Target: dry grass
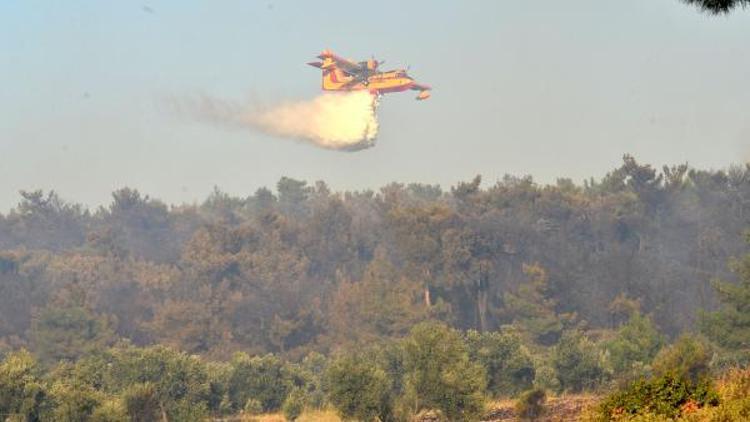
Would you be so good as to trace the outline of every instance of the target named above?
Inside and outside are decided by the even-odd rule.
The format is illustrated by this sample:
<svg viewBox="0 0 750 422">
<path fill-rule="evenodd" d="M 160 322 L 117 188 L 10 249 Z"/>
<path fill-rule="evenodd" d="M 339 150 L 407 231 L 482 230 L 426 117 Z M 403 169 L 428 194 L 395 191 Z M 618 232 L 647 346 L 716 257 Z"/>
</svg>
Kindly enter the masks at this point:
<svg viewBox="0 0 750 422">
<path fill-rule="evenodd" d="M 297 420 L 297 422 L 342 422 L 334 410 L 306 410 Z M 241 422 L 287 422 L 282 413 L 275 413 L 273 414 L 266 414 L 243 418 Z"/>
<path fill-rule="evenodd" d="M 487 403 L 486 408 L 488 410 L 499 408 L 504 408 L 508 407 L 509 408 L 515 406 L 516 400 L 509 398 L 499 398 L 490 401 Z"/>
<path fill-rule="evenodd" d="M 300 422 L 342 422 L 342 421 L 334 410 L 311 410 L 303 413 L 297 421 Z"/>
</svg>

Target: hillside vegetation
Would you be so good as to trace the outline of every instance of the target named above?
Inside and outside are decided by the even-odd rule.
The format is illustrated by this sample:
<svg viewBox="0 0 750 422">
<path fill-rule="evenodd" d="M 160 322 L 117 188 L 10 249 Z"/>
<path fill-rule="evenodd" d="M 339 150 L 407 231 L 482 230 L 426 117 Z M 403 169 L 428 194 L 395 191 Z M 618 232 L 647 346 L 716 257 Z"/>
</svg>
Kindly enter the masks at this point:
<svg viewBox="0 0 750 422">
<path fill-rule="evenodd" d="M 750 166 L 707 171 L 680 165 L 656 169 L 625 155 L 622 165 L 601 178 L 578 185 L 564 178 L 551 185 L 539 185 L 529 177 L 510 177 L 482 185 L 480 176 L 444 191 L 439 186 L 394 183 L 375 191 L 333 192 L 324 184 L 281 178 L 274 191 L 263 188 L 248 197 L 233 197 L 216 189 L 202 204 L 170 206 L 130 188 L 115 191 L 110 205 L 93 210 L 67 202 L 54 192 L 22 191 L 19 204 L 0 218 L 0 392 L 0 413 L 25 420 L 185 420 L 279 412 L 292 420 L 307 410 L 332 409 L 345 418 L 361 420 L 405 420 L 428 411 L 448 420 L 476 420 L 490 411 L 486 404 L 493 398 L 541 400 L 542 395 L 589 392 L 603 395 L 601 413 L 621 417 L 681 417 L 686 409 L 707 412 L 721 409 L 725 383 L 711 381 L 733 368 L 743 368 L 750 358 L 750 261 L 744 233 L 750 225 Z M 670 401 L 653 398 L 669 390 Z M 745 404 L 737 404 L 736 414 L 747 411 Z"/>
</svg>

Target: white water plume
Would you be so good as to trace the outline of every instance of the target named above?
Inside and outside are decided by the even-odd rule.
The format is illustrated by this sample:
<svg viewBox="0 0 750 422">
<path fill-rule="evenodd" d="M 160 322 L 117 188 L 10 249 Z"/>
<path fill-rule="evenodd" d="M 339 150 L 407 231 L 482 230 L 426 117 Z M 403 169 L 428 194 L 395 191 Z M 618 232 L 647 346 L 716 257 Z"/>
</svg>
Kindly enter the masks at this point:
<svg viewBox="0 0 750 422">
<path fill-rule="evenodd" d="M 270 106 L 245 106 L 228 101 L 206 96 L 191 100 L 181 100 L 173 101 L 174 108 L 181 114 L 186 114 L 192 117 L 224 125 L 238 126 L 259 131 L 279 137 L 305 141 L 326 149 L 354 151 L 372 147 L 375 142 L 378 130 L 376 110 L 378 105 L 377 98 L 365 90 L 339 93 L 326 93 L 309 100 L 289 101 Z"/>
</svg>

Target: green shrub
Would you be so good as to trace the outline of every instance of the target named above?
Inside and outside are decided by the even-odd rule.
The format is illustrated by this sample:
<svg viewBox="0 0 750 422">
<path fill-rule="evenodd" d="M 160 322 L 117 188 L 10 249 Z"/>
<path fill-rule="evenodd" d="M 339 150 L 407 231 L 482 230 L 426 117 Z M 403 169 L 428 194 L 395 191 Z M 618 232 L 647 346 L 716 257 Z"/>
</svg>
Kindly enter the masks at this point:
<svg viewBox="0 0 750 422">
<path fill-rule="evenodd" d="M 230 362 L 230 374 L 228 378 L 227 391 L 235 409 L 239 410 L 251 398 L 259 400 L 263 410 L 267 412 L 276 411 L 280 409 L 292 386 L 291 377 L 288 367 L 277 357 L 270 354 L 260 357 L 256 356 L 251 357 L 243 353 L 237 353 Z"/>
<path fill-rule="evenodd" d="M 741 258 L 730 261 L 730 269 L 740 278 L 738 283 L 725 282 L 716 280 L 712 284 L 722 306 L 716 312 L 702 313 L 699 323 L 703 333 L 720 346 L 729 350 L 739 350 L 746 349 L 750 339 L 750 318 L 746 317 L 750 304 L 750 253 Z M 750 234 L 748 234 L 746 240 L 750 243 Z"/>
<path fill-rule="evenodd" d="M 461 335 L 455 330 L 439 323 L 423 323 L 414 327 L 404 342 L 405 402 L 414 404 L 413 413 L 425 409 L 440 409 L 449 420 L 454 421 L 477 420 L 484 408 L 486 377 L 484 368 L 477 363 L 470 361 L 466 345 Z"/>
<path fill-rule="evenodd" d="M 709 381 L 694 382 L 673 372 L 648 380 L 639 380 L 629 385 L 626 389 L 616 392 L 605 398 L 599 406 L 599 416 L 601 421 L 608 420 L 616 415 L 641 415 L 650 413 L 671 418 L 679 416 L 682 407 L 690 401 L 699 407 L 708 405 L 713 406 L 718 405 L 719 397 Z"/>
<path fill-rule="evenodd" d="M 161 406 L 156 389 L 153 384 L 147 383 L 135 384 L 123 392 L 123 400 L 126 412 L 132 422 L 149 422 L 161 419 Z"/>
<path fill-rule="evenodd" d="M 246 402 L 243 408 L 243 413 L 249 415 L 257 415 L 263 413 L 263 407 L 262 403 L 258 400 L 253 398 L 249 398 Z"/>
<path fill-rule="evenodd" d="M 484 368 L 487 374 L 487 389 L 493 396 L 508 395 L 514 395 L 531 387 L 535 376 L 535 368 L 530 355 L 523 346 L 519 337 L 511 333 L 493 332 L 481 333 L 472 330 L 466 333 L 466 341 L 471 360 L 480 363 Z"/>
<path fill-rule="evenodd" d="M 577 331 L 566 331 L 553 351 L 552 362 L 561 390 L 578 392 L 595 388 L 603 381 L 605 374 L 600 358 L 599 351 L 593 343 L 581 333 Z"/>
<path fill-rule="evenodd" d="M 208 408 L 216 415 L 228 415 L 233 414 L 240 410 L 235 407 L 228 393 L 228 381 L 231 374 L 231 368 L 228 363 L 218 362 L 208 362 L 206 367 L 208 386 Z"/>
<path fill-rule="evenodd" d="M 650 364 L 663 345 L 663 339 L 651 322 L 649 318 L 636 312 L 630 316 L 630 319 L 617 330 L 616 337 L 610 341 L 606 345 L 615 374 L 620 375 L 639 371 L 634 371 L 635 368 Z"/>
<path fill-rule="evenodd" d="M 198 401 L 194 402 L 187 399 L 183 399 L 171 404 L 168 414 L 168 420 L 172 421 L 191 422 L 204 422 L 208 416 L 208 412 L 207 403 L 204 401 Z"/>
<path fill-rule="evenodd" d="M 282 408 L 285 418 L 289 421 L 295 421 L 301 414 L 304 408 L 304 392 L 299 389 L 293 389 L 288 396 L 284 402 Z"/>
<path fill-rule="evenodd" d="M 366 422 L 378 419 L 385 421 L 391 417 L 393 404 L 389 395 L 390 387 L 390 382 L 385 371 L 377 366 L 372 362 L 355 355 L 350 355 L 337 358 L 327 368 L 324 378 L 324 388 L 328 396 L 329 401 L 344 419 L 355 419 Z"/>
<path fill-rule="evenodd" d="M 316 352 L 312 352 L 307 355 L 299 365 L 295 365 L 291 367 L 293 372 L 294 384 L 301 387 L 304 398 L 305 407 L 313 409 L 322 409 L 326 406 L 325 393 L 323 390 L 323 378 L 328 362 L 326 357 Z"/>
<path fill-rule="evenodd" d="M 86 308 L 78 306 L 60 308 L 56 307 L 48 307 L 41 310 L 38 317 L 34 322 L 31 331 L 36 353 L 42 362 L 51 363 L 60 360 L 73 361 L 82 356 L 86 356 L 113 343 L 113 333 L 106 318 L 94 314 Z"/>
<path fill-rule="evenodd" d="M 128 422 L 129 420 L 125 407 L 121 400 L 115 399 L 106 399 L 94 410 L 89 419 L 90 422 Z"/>
<path fill-rule="evenodd" d="M 719 383 L 719 390 L 721 397 L 721 401 L 720 406 L 716 408 L 711 419 L 712 422 L 726 422 L 750 420 L 750 368 L 740 369 L 736 367 L 726 372 Z"/>
<path fill-rule="evenodd" d="M 713 353 L 709 344 L 704 340 L 699 337 L 688 335 L 683 335 L 673 344 L 663 349 L 655 358 L 653 364 L 653 368 L 656 375 L 662 375 L 673 373 L 681 377 L 697 382 L 708 377 Z"/>
<path fill-rule="evenodd" d="M 7 355 L 0 365 L 0 415 L 18 416 L 20 420 L 37 420 L 46 400 L 47 387 L 39 378 L 39 369 L 35 360 L 25 349 Z"/>
<path fill-rule="evenodd" d="M 521 394 L 516 404 L 516 410 L 520 419 L 526 421 L 534 421 L 541 417 L 544 413 L 544 404 L 546 400 L 546 394 L 543 389 L 535 388 Z"/>
<path fill-rule="evenodd" d="M 131 391 L 143 395 L 131 397 L 159 403 L 159 411 L 164 413 L 169 420 L 177 420 L 199 414 L 207 408 L 210 397 L 210 386 L 206 366 L 199 358 L 161 346 L 143 348 L 130 347 L 110 350 L 111 363 L 106 366 L 107 375 L 103 377 L 106 381 L 105 389 L 116 393 L 141 384 L 141 391 Z M 132 409 L 126 405 L 129 413 Z"/>
<path fill-rule="evenodd" d="M 48 404 L 49 402 L 48 410 L 42 419 L 65 421 L 78 421 L 89 420 L 91 416 L 103 400 L 103 394 L 89 387 L 75 383 L 56 382 L 49 388 Z"/>
<path fill-rule="evenodd" d="M 555 370 L 550 363 L 542 359 L 537 358 L 534 365 L 536 369 L 534 378 L 533 387 L 554 391 L 560 391 L 561 387 Z"/>
</svg>

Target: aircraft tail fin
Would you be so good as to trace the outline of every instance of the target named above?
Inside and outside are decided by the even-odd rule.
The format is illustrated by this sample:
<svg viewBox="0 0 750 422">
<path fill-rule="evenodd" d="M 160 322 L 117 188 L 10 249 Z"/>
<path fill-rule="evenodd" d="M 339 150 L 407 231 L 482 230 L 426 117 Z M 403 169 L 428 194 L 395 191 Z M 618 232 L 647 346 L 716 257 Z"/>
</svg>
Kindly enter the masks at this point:
<svg viewBox="0 0 750 422">
<path fill-rule="evenodd" d="M 347 77 L 341 70 L 334 66 L 328 68 L 322 67 L 322 89 L 327 90 L 337 90 L 344 86 L 347 82 Z"/>
<path fill-rule="evenodd" d="M 308 62 L 308 65 L 318 68 L 322 70 L 322 90 L 338 90 L 348 83 L 349 78 L 345 72 L 341 70 L 337 64 L 337 59 L 341 60 L 329 50 L 324 50 L 317 58 L 323 61 Z"/>
</svg>

